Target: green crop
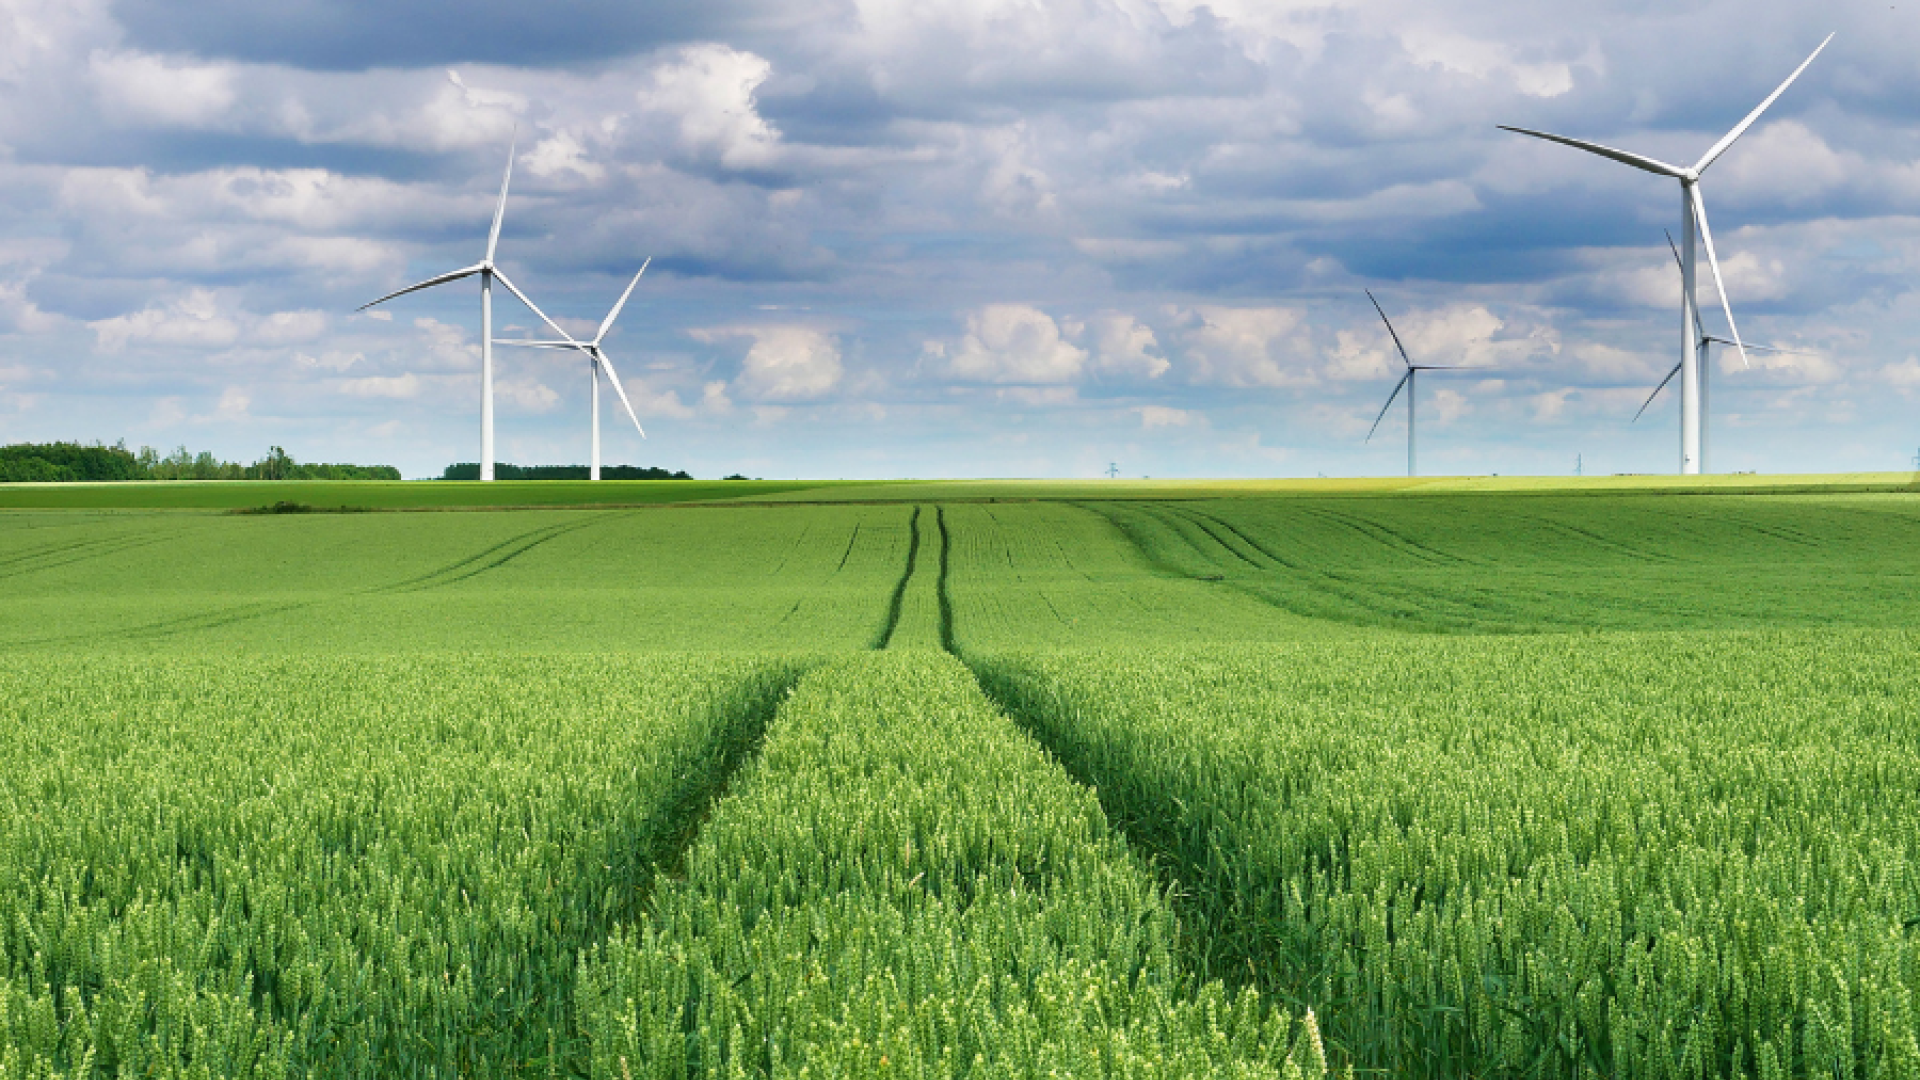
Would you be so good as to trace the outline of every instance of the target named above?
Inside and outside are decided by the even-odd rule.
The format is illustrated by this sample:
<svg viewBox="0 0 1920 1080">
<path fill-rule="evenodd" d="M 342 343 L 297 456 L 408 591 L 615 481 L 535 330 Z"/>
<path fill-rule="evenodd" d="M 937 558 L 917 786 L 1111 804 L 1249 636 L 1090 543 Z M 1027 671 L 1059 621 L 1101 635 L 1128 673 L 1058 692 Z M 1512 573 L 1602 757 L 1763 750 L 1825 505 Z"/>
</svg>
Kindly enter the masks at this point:
<svg viewBox="0 0 1920 1080">
<path fill-rule="evenodd" d="M 691 821 L 758 734 L 796 669 L 790 664 L 669 657 L 650 660 L 575 657 L 568 660 L 0 662 L 0 1076 L 109 1075 L 341 1077 L 508 1074 L 541 1062 L 566 1067 L 574 954 L 638 912 L 658 862 L 676 855 Z"/>
<path fill-rule="evenodd" d="M 938 652 L 911 648 L 832 664 L 807 676 L 784 706 L 762 754 L 717 806 L 688 856 L 686 878 L 662 887 L 645 922 L 593 952 L 581 975 L 581 1012 L 592 1042 L 595 1077 L 770 1076 L 1037 1077 L 1318 1076 L 1325 1065 L 1311 1016 L 1299 1025 L 1249 992 L 1230 997 L 1215 983 L 1195 987 L 1175 961 L 1176 921 L 1154 880 L 1107 828 L 1100 806 L 988 704 L 963 666 Z"/>
<path fill-rule="evenodd" d="M 1337 1066 L 1392 1076 L 1920 1077 L 1920 755 L 1914 751 L 1920 509 L 1908 476 L 1694 481 L 988 482 L 801 485 L 527 484 L 556 509 L 242 515 L 189 509 L 0 509 L 0 1076 L 1179 1075 L 1320 1072 L 1319 1029 Z M 520 498 L 511 485 L 332 485 L 204 485 L 226 499 L 393 505 Z M 204 500 L 189 484 L 61 489 L 104 506 Z M 70 494 L 8 487 L 0 504 L 44 506 Z"/>
<path fill-rule="evenodd" d="M 984 682 L 1086 783 L 1130 836 L 1163 858 L 1186 892 L 1197 967 L 1257 986 L 1280 1001 L 1317 1007 L 1338 1055 L 1393 1075 L 1700 1076 L 1919 1076 L 1920 752 L 1913 743 L 1917 638 L 1904 632 L 1361 641 L 1154 655 L 1136 651 L 1007 655 L 982 662 Z"/>
</svg>

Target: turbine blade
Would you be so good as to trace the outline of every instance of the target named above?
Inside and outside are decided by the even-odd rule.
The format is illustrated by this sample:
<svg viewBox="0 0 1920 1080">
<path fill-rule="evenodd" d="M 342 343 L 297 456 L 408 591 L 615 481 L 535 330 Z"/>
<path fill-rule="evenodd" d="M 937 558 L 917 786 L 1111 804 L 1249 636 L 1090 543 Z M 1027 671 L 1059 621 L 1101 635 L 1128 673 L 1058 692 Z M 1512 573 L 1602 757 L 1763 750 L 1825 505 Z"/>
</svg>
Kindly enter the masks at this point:
<svg viewBox="0 0 1920 1080">
<path fill-rule="evenodd" d="M 1365 290 L 1370 300 L 1376 308 L 1387 327 L 1392 338 L 1405 364 L 1410 368 L 1414 367 L 1397 334 L 1384 312 L 1369 290 Z"/>
<path fill-rule="evenodd" d="M 494 260 L 498 239 L 501 231 L 505 206 L 517 144 L 517 126 L 512 140 L 499 197 L 486 251 L 486 260 L 489 264 Z"/>
<path fill-rule="evenodd" d="M 1371 437 L 1375 432 L 1400 391 L 1412 377 L 1413 373 L 1410 369 L 1396 385 L 1370 429 L 1366 441 L 1370 442 Z"/>
<path fill-rule="evenodd" d="M 1503 125 L 1496 125 L 1501 129 L 1559 143 L 1587 151 L 1645 171 L 1678 179 L 1684 176 L 1683 170 L 1652 158 L 1605 146 L 1601 144 L 1533 130 Z"/>
<path fill-rule="evenodd" d="M 1740 351 L 1744 366 L 1751 367 L 1735 323 L 1717 259 L 1704 206 L 1703 197 L 1697 184 L 1687 185 L 1713 277 L 1733 336 L 1733 342 Z"/>
<path fill-rule="evenodd" d="M 596 345 L 595 350 L 599 355 L 600 366 L 606 373 L 612 386 L 643 439 L 647 436 L 621 384 L 609 358 Z"/>
<path fill-rule="evenodd" d="M 494 338 L 495 345 L 542 349 L 576 351 L 580 346 L 576 343 L 557 341 Z"/>
<path fill-rule="evenodd" d="M 650 263 L 651 258 L 649 255 L 630 283 L 626 290 L 605 318 L 593 340 L 593 344 L 598 344 L 605 336 Z"/>
<path fill-rule="evenodd" d="M 1800 350 L 1754 344 L 1744 345 L 1746 351 L 1795 355 L 1812 355 L 1804 350 Z M 1736 344 L 1733 340 L 1712 335 L 1704 335 L 1703 339 L 1710 342 L 1725 344 Z"/>
<path fill-rule="evenodd" d="M 494 268 L 492 272 L 497 279 L 524 304 L 538 316 L 551 328 L 562 337 L 569 346 L 584 350 L 585 346 L 573 339 L 569 333 L 548 316 L 498 268 Z"/>
<path fill-rule="evenodd" d="M 482 271 L 484 267 L 476 264 L 462 269 L 442 274 L 388 294 L 359 307 L 355 311 L 362 311 L 400 296 L 463 278 Z"/>
<path fill-rule="evenodd" d="M 1637 421 L 1663 389 L 1680 371 L 1682 365 L 1677 363 L 1668 374 L 1654 389 L 1630 423 Z"/>
<path fill-rule="evenodd" d="M 1684 264 L 1669 231 L 1664 229 L 1670 248 L 1676 261 L 1676 266 L 1680 270 L 1684 284 L 1685 272 Z M 1693 305 L 1692 310 L 1696 334 L 1703 339 L 1708 338 L 1699 314 L 1697 305 Z"/>
<path fill-rule="evenodd" d="M 1707 152 L 1694 167 L 1695 174 L 1703 172 L 1743 134 L 1776 99 L 1800 76 L 1832 39 L 1834 35 L 1830 33 L 1827 37 L 1801 65 L 1761 103 Z"/>
</svg>

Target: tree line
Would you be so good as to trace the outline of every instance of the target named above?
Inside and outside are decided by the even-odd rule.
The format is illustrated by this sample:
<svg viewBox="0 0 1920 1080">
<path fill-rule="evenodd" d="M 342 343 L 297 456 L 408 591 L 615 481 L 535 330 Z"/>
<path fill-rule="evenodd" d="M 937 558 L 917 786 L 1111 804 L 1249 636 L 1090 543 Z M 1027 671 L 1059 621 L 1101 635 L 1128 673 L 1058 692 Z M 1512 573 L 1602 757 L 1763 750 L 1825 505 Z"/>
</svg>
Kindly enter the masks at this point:
<svg viewBox="0 0 1920 1080">
<path fill-rule="evenodd" d="M 123 440 L 111 445 L 97 442 L 90 445 L 71 442 L 23 443 L 0 446 L 0 482 L 94 482 L 178 480 L 401 480 L 399 469 L 383 465 L 365 466 L 341 463 L 303 463 L 292 458 L 280 446 L 272 446 L 264 457 L 250 464 L 220 460 L 210 452 L 191 453 L 184 445 L 164 456 L 148 445 L 131 452 Z"/>
</svg>

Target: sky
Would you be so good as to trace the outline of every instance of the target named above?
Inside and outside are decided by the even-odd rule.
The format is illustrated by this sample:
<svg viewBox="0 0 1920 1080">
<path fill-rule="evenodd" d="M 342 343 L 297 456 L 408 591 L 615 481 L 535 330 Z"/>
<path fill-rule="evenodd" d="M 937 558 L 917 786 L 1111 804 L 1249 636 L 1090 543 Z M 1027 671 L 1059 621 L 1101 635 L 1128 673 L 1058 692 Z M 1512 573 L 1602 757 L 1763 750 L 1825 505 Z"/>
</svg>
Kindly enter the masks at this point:
<svg viewBox="0 0 1920 1080">
<path fill-rule="evenodd" d="M 1795 351 L 1712 357 L 1709 471 L 1892 471 L 1920 467 L 1920 4 L 1221 0 L 563 0 L 542 4 L 493 0 L 0 0 L 0 441 L 115 440 L 252 461 L 277 444 L 300 460 L 391 464 L 422 477 L 479 454 L 479 286 L 472 279 L 355 312 L 379 294 L 480 259 L 510 146 L 515 162 L 498 262 L 571 333 L 589 336 L 645 258 L 654 260 L 605 343 L 648 438 L 603 397 L 606 461 L 771 477 L 1144 476 L 1394 475 L 1406 471 L 1405 398 L 1367 435 L 1402 369 L 1365 289 L 1377 296 L 1417 363 L 1481 368 L 1419 377 L 1420 471 L 1425 474 L 1597 474 L 1678 470 L 1678 383 L 1631 419 L 1681 351 L 1680 279 L 1662 233 L 1681 222 L 1677 183 L 1495 127 L 1543 128 L 1690 165 L 1833 32 L 1832 44 L 1701 182 L 1741 336 Z M 575 354 L 496 349 L 498 459 L 527 465 L 586 462 L 589 368 Z M 534 334 L 538 319 L 496 292 L 496 337 Z M 1701 300 L 1710 333 L 1726 329 L 1703 259 Z"/>
</svg>

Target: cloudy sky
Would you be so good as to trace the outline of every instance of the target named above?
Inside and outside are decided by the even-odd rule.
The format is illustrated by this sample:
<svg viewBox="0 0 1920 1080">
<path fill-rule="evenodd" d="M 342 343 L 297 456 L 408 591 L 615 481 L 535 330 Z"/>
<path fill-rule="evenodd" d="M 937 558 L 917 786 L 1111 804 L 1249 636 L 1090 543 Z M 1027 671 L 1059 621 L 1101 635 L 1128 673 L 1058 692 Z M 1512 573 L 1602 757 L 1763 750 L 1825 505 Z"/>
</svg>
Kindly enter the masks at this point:
<svg viewBox="0 0 1920 1080">
<path fill-rule="evenodd" d="M 1555 130 L 1690 164 L 1833 31 L 1833 43 L 1702 185 L 1742 335 L 1799 352 L 1714 359 L 1709 467 L 1715 471 L 1902 470 L 1920 446 L 1920 5 L 1446 0 L 914 0 L 463 0 L 0 0 L 0 442 L 59 438 L 187 447 L 250 461 L 276 442 L 300 459 L 393 463 L 412 477 L 478 456 L 479 287 L 468 281 L 355 314 L 373 296 L 479 258 L 510 141 L 518 142 L 500 264 L 575 333 L 589 334 L 644 257 L 655 260 L 607 344 L 651 438 L 606 419 L 608 461 L 765 476 L 1093 476 L 1113 461 L 1128 476 L 1391 474 L 1404 469 L 1404 409 L 1363 440 L 1400 369 L 1363 289 L 1374 290 L 1418 361 L 1492 369 L 1425 377 L 1419 390 L 1423 473 L 1666 472 L 1677 463 L 1677 399 L 1670 388 L 1636 425 L 1628 421 L 1679 353 L 1678 277 L 1661 232 L 1679 224 L 1677 184 L 1497 129 L 1500 123 Z M 585 462 L 587 368 L 564 354 L 498 351 L 498 456 L 521 463 Z M 532 331 L 532 315 L 500 299 L 501 335 Z M 1709 329 L 1724 328 L 1708 284 Z"/>
</svg>

